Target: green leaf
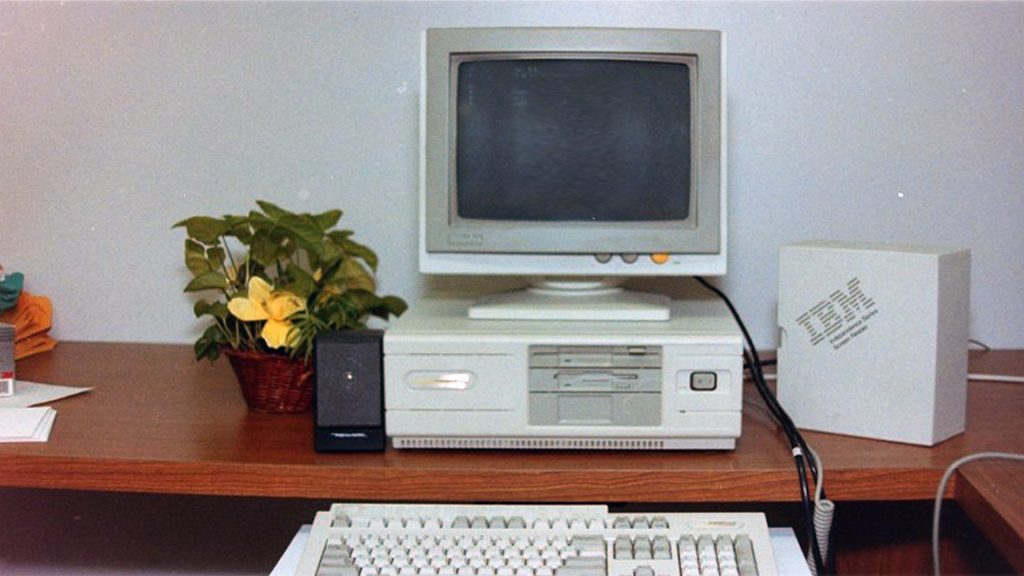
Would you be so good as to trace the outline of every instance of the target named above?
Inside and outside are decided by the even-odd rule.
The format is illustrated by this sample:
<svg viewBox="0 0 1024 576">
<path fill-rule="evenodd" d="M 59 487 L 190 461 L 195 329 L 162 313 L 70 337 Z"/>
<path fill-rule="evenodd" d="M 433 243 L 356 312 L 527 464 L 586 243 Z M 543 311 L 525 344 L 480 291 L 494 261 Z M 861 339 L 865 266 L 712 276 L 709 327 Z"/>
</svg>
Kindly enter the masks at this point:
<svg viewBox="0 0 1024 576">
<path fill-rule="evenodd" d="M 378 258 L 375 252 L 367 246 L 356 242 L 350 239 L 345 239 L 341 244 L 342 249 L 349 255 L 364 260 L 371 270 L 376 271 L 378 263 Z"/>
<path fill-rule="evenodd" d="M 327 233 L 327 236 L 340 245 L 347 239 L 354 235 L 354 232 L 350 230 L 335 230 Z"/>
<path fill-rule="evenodd" d="M 188 236 L 207 245 L 215 245 L 219 243 L 220 237 L 228 231 L 228 225 L 224 220 L 203 216 L 196 216 L 176 223 L 173 227 L 179 227 L 184 226 Z"/>
<path fill-rule="evenodd" d="M 293 326 L 296 331 L 296 341 L 290 353 L 292 357 L 302 357 L 308 361 L 313 356 L 317 336 L 322 332 L 331 328 L 328 322 L 306 310 L 293 315 L 291 319 Z"/>
<path fill-rule="evenodd" d="M 374 297 L 373 301 L 368 303 L 365 311 L 369 314 L 385 320 L 390 320 L 391 315 L 400 316 L 407 309 L 407 305 L 404 300 L 394 296 L 388 296 L 384 297 Z"/>
<path fill-rule="evenodd" d="M 222 290 L 227 288 L 228 284 L 228 279 L 224 274 L 218 271 L 209 271 L 196 276 L 186 287 L 184 292 L 193 292 L 213 289 Z"/>
<path fill-rule="evenodd" d="M 395 296 L 385 296 L 381 298 L 382 305 L 394 316 L 401 316 L 408 308 L 408 304 L 402 298 Z"/>
<path fill-rule="evenodd" d="M 249 222 L 254 231 L 271 229 L 276 225 L 274 220 L 259 211 L 250 211 L 248 217 Z"/>
<path fill-rule="evenodd" d="M 322 233 L 326 233 L 335 226 L 342 216 L 343 212 L 341 210 L 335 209 L 313 216 L 313 218 L 317 224 L 321 232 Z"/>
<path fill-rule="evenodd" d="M 343 279 L 343 275 L 338 273 L 344 261 L 344 260 L 340 258 L 332 262 L 322 262 L 321 286 L 336 285 L 342 292 L 344 287 L 342 282 L 339 281 Z"/>
<path fill-rule="evenodd" d="M 211 270 L 211 267 L 207 259 L 205 246 L 190 238 L 185 238 L 185 262 L 186 266 L 195 277 Z"/>
<path fill-rule="evenodd" d="M 212 362 L 218 358 L 220 353 L 220 347 L 227 342 L 223 334 L 215 324 L 208 327 L 201 337 L 197 340 L 194 346 L 194 351 L 196 360 L 201 360 L 205 358 Z"/>
<path fill-rule="evenodd" d="M 265 201 L 258 201 L 256 203 L 270 219 L 276 221 L 287 215 L 291 215 L 291 213 L 283 209 L 272 203 Z"/>
<path fill-rule="evenodd" d="M 229 312 L 227 305 L 223 302 L 219 301 L 211 302 L 204 300 L 200 300 L 195 303 L 194 310 L 195 316 L 198 318 L 204 315 L 208 314 L 222 320 L 228 316 Z"/>
<path fill-rule="evenodd" d="M 342 266 L 335 275 L 335 279 L 349 290 L 365 290 L 371 292 L 375 290 L 375 283 L 372 274 L 355 259 L 349 258 L 344 260 Z"/>
<path fill-rule="evenodd" d="M 313 218 L 308 215 L 285 214 L 277 222 L 279 227 L 283 230 L 304 249 L 319 256 L 321 243 L 323 234 L 317 222 Z"/>
<path fill-rule="evenodd" d="M 332 302 L 330 307 L 324 312 L 324 316 L 330 325 L 332 329 L 348 329 L 363 327 L 362 319 L 363 315 L 362 311 L 351 299 L 347 293 Z"/>
<path fill-rule="evenodd" d="M 224 249 L 218 246 L 209 248 L 206 251 L 206 257 L 210 270 L 220 269 L 224 266 L 225 258 L 226 257 Z"/>
<path fill-rule="evenodd" d="M 273 264 L 277 258 L 279 245 L 271 236 L 268 230 L 256 230 L 251 241 L 250 251 L 250 255 L 253 261 L 263 266 L 269 266 Z"/>
<path fill-rule="evenodd" d="M 239 286 L 247 286 L 251 277 L 259 277 L 270 280 L 270 275 L 266 267 L 254 261 L 252 261 L 240 266 L 239 280 L 235 284 Z M 246 265 L 248 268 L 248 273 L 244 270 Z"/>
<path fill-rule="evenodd" d="M 289 278 L 289 282 L 283 286 L 279 287 L 280 290 L 284 290 L 292 293 L 306 300 L 317 290 L 317 283 L 309 273 L 297 266 L 290 266 L 287 271 L 287 275 Z"/>
<path fill-rule="evenodd" d="M 253 235 L 253 230 L 249 218 L 246 216 L 225 215 L 224 220 L 228 230 L 227 234 L 236 237 L 244 245 L 248 245 Z"/>
<path fill-rule="evenodd" d="M 345 254 L 340 245 L 333 239 L 329 237 L 326 237 L 322 245 L 322 249 L 320 255 L 321 265 L 327 267 L 331 266 L 340 260 Z"/>
</svg>

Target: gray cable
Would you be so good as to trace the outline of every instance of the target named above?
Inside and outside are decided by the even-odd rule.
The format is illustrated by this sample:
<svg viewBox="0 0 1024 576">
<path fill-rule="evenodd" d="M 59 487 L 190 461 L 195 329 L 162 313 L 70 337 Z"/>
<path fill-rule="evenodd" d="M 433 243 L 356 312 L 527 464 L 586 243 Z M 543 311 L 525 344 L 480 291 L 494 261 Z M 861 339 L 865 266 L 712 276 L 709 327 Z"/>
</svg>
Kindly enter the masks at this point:
<svg viewBox="0 0 1024 576">
<path fill-rule="evenodd" d="M 815 468 L 818 472 L 816 486 L 814 494 L 813 526 L 823 564 L 827 566 L 829 549 L 830 534 L 835 508 L 835 504 L 830 500 L 822 498 L 824 479 L 824 467 L 818 454 L 808 445 L 807 447 L 811 457 L 815 463 Z M 808 553 L 808 565 L 813 576 L 817 576 L 817 571 L 812 555 Z"/>
<path fill-rule="evenodd" d="M 933 572 L 935 576 L 941 576 L 939 541 L 941 505 L 948 482 L 957 468 L 967 463 L 982 459 L 1001 459 L 1017 461 L 1024 461 L 1024 454 L 1020 454 L 1000 452 L 982 452 L 965 456 L 952 463 L 946 470 L 939 484 L 936 494 L 934 506 L 932 533 L 932 550 Z"/>
</svg>

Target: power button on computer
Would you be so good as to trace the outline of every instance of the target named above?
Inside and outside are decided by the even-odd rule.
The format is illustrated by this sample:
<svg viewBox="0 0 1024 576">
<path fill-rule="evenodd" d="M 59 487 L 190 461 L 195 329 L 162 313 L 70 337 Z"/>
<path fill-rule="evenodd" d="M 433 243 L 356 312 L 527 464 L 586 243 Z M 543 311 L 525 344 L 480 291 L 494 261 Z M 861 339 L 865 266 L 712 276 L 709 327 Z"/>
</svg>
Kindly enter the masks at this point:
<svg viewBox="0 0 1024 576">
<path fill-rule="evenodd" d="M 696 391 L 714 391 L 717 387 L 717 376 L 715 372 L 695 372 L 691 374 L 690 383 L 691 390 Z"/>
</svg>

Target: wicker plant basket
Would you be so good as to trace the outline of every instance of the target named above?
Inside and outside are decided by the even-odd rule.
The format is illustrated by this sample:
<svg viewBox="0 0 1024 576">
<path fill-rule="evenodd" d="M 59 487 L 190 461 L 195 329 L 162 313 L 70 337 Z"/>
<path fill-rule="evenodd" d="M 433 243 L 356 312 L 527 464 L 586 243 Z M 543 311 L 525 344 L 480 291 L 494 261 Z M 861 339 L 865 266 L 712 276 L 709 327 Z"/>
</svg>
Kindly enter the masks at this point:
<svg viewBox="0 0 1024 576">
<path fill-rule="evenodd" d="M 263 413 L 290 414 L 308 412 L 311 407 L 314 381 L 312 365 L 300 359 L 295 359 L 285 356 L 252 351 L 241 351 L 233 349 L 224 349 L 223 353 L 227 356 L 242 390 L 243 396 L 250 410 Z"/>
</svg>

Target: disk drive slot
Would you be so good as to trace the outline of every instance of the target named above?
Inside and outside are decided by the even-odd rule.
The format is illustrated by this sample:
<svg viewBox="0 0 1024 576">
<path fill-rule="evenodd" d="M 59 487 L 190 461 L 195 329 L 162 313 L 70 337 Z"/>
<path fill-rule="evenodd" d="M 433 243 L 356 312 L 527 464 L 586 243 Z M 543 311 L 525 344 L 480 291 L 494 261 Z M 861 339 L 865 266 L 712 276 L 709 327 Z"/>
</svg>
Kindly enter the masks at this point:
<svg viewBox="0 0 1024 576">
<path fill-rule="evenodd" d="M 660 346 L 531 346 L 529 374 L 529 424 L 535 426 L 659 426 L 662 418 L 662 352 Z"/>
</svg>

